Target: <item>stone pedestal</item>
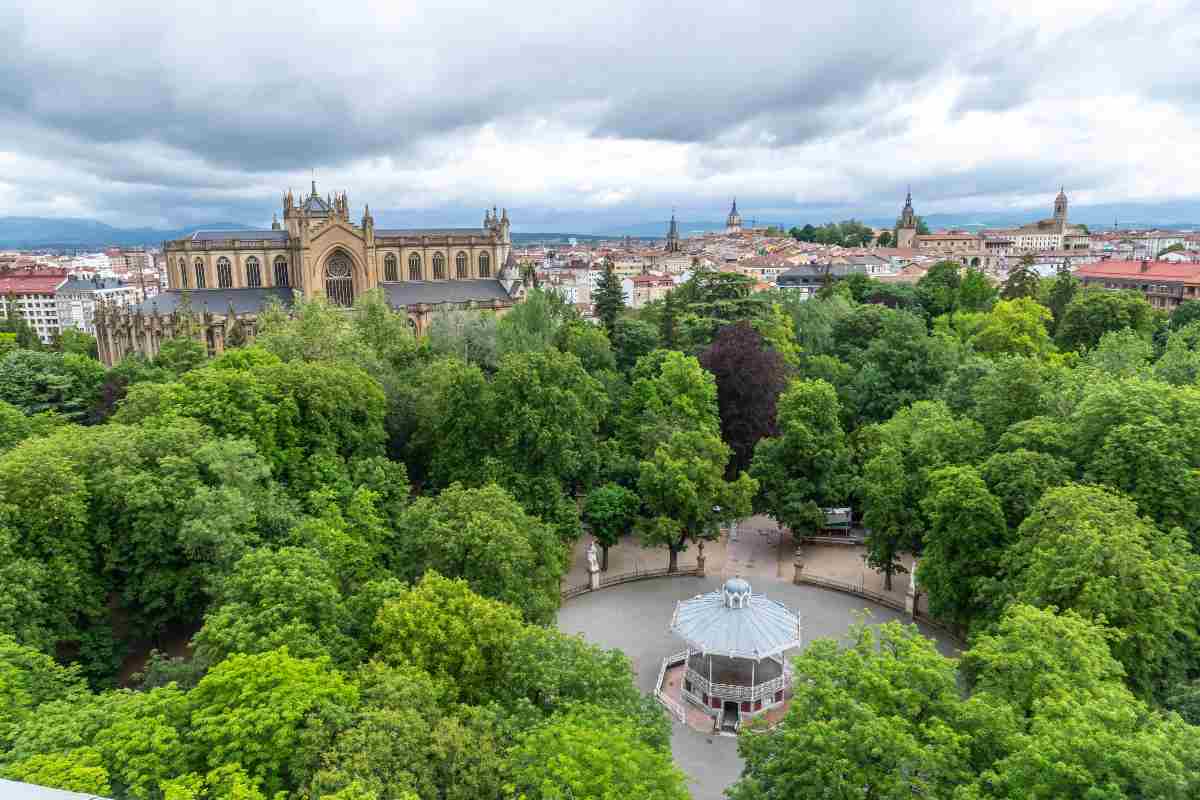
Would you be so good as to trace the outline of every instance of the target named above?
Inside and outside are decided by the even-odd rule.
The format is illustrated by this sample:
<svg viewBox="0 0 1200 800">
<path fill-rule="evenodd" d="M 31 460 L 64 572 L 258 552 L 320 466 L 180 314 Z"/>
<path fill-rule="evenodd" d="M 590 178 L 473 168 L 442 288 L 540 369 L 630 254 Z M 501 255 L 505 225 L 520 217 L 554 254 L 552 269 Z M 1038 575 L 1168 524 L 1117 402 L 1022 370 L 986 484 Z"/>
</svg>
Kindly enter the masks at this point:
<svg viewBox="0 0 1200 800">
<path fill-rule="evenodd" d="M 697 555 L 697 576 L 703 577 L 706 575 L 705 570 L 705 557 L 702 551 Z"/>
<path fill-rule="evenodd" d="M 917 559 L 914 559 L 910 572 L 910 580 L 906 591 L 905 602 L 905 609 L 907 614 L 914 619 L 916 615 L 919 592 L 916 579 L 916 572 L 918 564 Z"/>
<path fill-rule="evenodd" d="M 802 573 L 804 566 L 801 552 L 799 548 L 797 548 L 794 554 L 793 561 L 794 572 L 793 577 L 793 584 L 798 585 L 802 584 Z"/>
<path fill-rule="evenodd" d="M 591 590 L 598 590 L 600 587 L 600 576 L 601 574 L 599 570 L 589 570 L 589 584 Z"/>
</svg>

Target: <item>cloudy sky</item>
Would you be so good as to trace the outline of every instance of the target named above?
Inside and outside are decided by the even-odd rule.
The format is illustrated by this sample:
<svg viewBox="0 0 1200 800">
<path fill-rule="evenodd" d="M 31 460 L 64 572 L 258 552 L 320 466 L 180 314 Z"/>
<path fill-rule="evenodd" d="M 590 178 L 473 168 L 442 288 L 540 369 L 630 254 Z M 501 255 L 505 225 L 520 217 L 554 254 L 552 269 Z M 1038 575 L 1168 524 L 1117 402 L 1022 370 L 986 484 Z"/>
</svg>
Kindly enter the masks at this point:
<svg viewBox="0 0 1200 800">
<path fill-rule="evenodd" d="M 0 215 L 88 217 L 123 226 L 171 227 L 219 221 L 267 224 L 284 188 L 307 188 L 314 169 L 320 190 L 347 189 L 355 210 L 369 202 L 378 224 L 472 224 L 492 204 L 509 207 L 515 230 L 596 230 L 666 218 L 674 206 L 685 220 L 722 218 L 734 194 L 745 216 L 793 221 L 895 215 L 909 183 L 922 213 L 1036 208 L 1045 214 L 1060 183 L 1067 185 L 1073 204 L 1196 202 L 1200 185 L 1200 2 L 1077 0 L 882 3 L 744 2 L 726 4 L 612 0 L 464 2 L 334 0 L 148 3 L 10 0 L 0 11 Z"/>
</svg>

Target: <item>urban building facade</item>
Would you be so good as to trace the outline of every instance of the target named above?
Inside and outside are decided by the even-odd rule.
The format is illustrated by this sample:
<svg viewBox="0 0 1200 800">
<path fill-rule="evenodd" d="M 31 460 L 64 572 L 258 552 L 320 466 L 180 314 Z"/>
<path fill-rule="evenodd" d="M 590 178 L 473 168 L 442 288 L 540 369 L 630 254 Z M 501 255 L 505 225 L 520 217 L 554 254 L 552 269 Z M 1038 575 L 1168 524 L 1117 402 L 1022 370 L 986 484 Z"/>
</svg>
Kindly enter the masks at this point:
<svg viewBox="0 0 1200 800">
<path fill-rule="evenodd" d="M 253 336 L 256 317 L 266 303 L 278 302 L 288 306 L 296 295 L 308 300 L 323 295 L 332 305 L 349 308 L 362 293 L 379 287 L 392 307 L 405 312 L 415 330 L 422 332 L 438 309 L 467 308 L 504 312 L 519 299 L 522 289 L 515 262 L 511 260 L 510 222 L 506 211 L 487 210 L 481 228 L 376 229 L 368 206 L 357 224 L 350 221 L 347 194 L 319 196 L 314 181 L 310 195 L 297 199 L 290 190 L 282 198 L 283 223 L 276 220 L 269 231 L 200 231 L 187 238 L 164 243 L 168 290 L 136 307 L 126 309 L 103 306 L 97 317 L 98 344 L 102 360 L 110 364 L 132 352 L 155 356 L 161 339 L 175 334 L 182 315 L 200 320 L 198 330 L 211 352 L 220 352 L 233 325 Z"/>
<path fill-rule="evenodd" d="M 73 278 L 66 281 L 56 292 L 55 299 L 60 329 L 72 328 L 91 335 L 95 334 L 94 319 L 97 305 L 105 304 L 113 308 L 134 307 L 144 299 L 144 293 L 140 286 L 117 279 L 93 278 L 89 279 Z"/>
<path fill-rule="evenodd" d="M 0 272 L 0 316 L 7 318 L 15 316 L 24 320 L 43 343 L 48 344 L 61 332 L 56 293 L 69 280 L 61 270 L 40 269 L 33 267 L 21 269 L 10 269 Z"/>
<path fill-rule="evenodd" d="M 1185 301 L 1200 299 L 1200 264 L 1184 263 L 1180 264 L 1158 261 L 1116 261 L 1111 260 L 1080 266 L 1072 272 L 1086 288 L 1100 288 L 1114 291 L 1131 290 L 1141 292 L 1153 307 L 1169 311 Z"/>
</svg>

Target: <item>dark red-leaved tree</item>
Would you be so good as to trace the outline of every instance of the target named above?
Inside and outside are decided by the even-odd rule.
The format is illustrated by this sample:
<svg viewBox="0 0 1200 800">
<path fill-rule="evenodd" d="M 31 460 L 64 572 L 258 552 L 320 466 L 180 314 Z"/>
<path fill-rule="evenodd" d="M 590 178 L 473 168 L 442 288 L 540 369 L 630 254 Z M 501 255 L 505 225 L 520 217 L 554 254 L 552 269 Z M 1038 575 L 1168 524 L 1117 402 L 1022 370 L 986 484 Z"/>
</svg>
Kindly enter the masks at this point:
<svg viewBox="0 0 1200 800">
<path fill-rule="evenodd" d="M 716 379 L 722 437 L 735 454 L 729 464 L 729 474 L 734 475 L 749 468 L 755 446 L 762 437 L 776 435 L 776 402 L 788 379 L 788 368 L 782 356 L 766 344 L 762 336 L 745 321 L 721 328 L 709 347 L 701 353 L 699 361 Z"/>
</svg>

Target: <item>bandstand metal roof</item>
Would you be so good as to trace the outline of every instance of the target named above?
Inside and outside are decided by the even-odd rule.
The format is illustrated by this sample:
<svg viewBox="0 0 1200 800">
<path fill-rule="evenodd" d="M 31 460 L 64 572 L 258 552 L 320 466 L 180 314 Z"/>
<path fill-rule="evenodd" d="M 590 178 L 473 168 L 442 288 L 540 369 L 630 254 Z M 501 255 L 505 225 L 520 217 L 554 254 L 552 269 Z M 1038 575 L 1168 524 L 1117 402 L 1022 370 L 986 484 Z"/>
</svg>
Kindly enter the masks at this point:
<svg viewBox="0 0 1200 800">
<path fill-rule="evenodd" d="M 678 602 L 671 621 L 670 630 L 684 640 L 692 648 L 708 654 L 757 660 L 770 656 L 775 656 L 801 645 L 800 620 L 786 606 L 763 595 L 752 594 L 750 584 L 741 578 L 731 578 L 721 589 Z"/>
</svg>

